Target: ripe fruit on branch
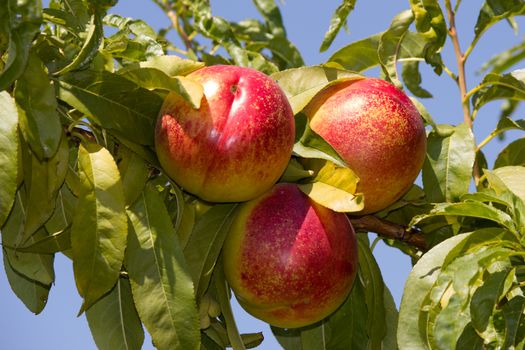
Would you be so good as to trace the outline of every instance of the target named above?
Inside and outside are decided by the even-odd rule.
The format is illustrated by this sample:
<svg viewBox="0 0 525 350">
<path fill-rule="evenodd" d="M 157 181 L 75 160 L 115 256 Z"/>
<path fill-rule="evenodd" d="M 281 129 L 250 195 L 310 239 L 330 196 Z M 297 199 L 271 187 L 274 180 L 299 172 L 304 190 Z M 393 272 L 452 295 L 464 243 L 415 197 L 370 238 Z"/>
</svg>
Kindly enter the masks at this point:
<svg viewBox="0 0 525 350">
<path fill-rule="evenodd" d="M 413 104 L 407 96 L 390 83 L 379 79 L 370 78 L 343 82 L 330 86 L 319 93 L 313 98 L 303 111 L 308 116 L 311 128 L 332 146 L 349 166 L 360 178 L 357 191 L 363 193 L 365 207 L 359 214 L 371 213 L 384 209 L 402 196 L 410 187 L 416 178 L 423 164 L 426 151 L 426 135 L 422 118 Z"/>
<path fill-rule="evenodd" d="M 312 201 L 295 184 L 276 184 L 268 193 L 241 205 L 237 213 L 223 250 L 225 273 L 228 281 L 242 307 L 252 315 L 273 325 L 286 328 L 300 327 L 314 323 L 326 317 L 342 304 L 350 291 L 357 271 L 357 244 L 354 230 L 345 214 L 335 212 Z"/>
<path fill-rule="evenodd" d="M 199 109 L 194 109 L 189 103 L 176 93 L 170 93 L 162 106 L 156 128 L 155 143 L 159 161 L 166 173 L 185 189 L 205 200 L 215 202 L 234 202 L 252 199 L 266 191 L 276 182 L 283 172 L 290 158 L 294 140 L 295 127 L 293 114 L 287 98 L 278 85 L 269 77 L 253 69 L 233 66 L 218 65 L 203 68 L 191 74 L 187 77 L 203 85 L 204 93 Z"/>
</svg>

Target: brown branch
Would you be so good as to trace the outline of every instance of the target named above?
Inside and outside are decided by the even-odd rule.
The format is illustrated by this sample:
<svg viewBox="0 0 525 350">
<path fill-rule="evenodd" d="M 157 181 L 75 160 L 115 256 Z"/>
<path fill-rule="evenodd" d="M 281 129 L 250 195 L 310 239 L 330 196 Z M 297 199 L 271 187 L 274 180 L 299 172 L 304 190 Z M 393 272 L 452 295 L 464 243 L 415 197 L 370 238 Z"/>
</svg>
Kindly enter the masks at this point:
<svg viewBox="0 0 525 350">
<path fill-rule="evenodd" d="M 471 116 L 469 100 L 467 97 L 467 87 L 465 69 L 465 65 L 468 55 L 465 55 L 461 50 L 456 27 L 455 20 L 455 14 L 450 2 L 450 0 L 446 0 L 445 5 L 447 10 L 447 14 L 449 22 L 449 28 L 448 33 L 452 41 L 456 58 L 458 69 L 458 84 L 460 92 L 463 112 L 463 117 L 464 121 L 469 127 L 471 130 L 473 127 L 473 121 Z M 477 160 L 475 160 L 473 167 L 473 175 L 476 186 L 478 183 L 480 178 L 480 174 Z"/>
<path fill-rule="evenodd" d="M 472 122 L 469 103 L 466 97 L 467 92 L 467 88 L 465 72 L 465 67 L 466 57 L 461 50 L 456 27 L 455 22 L 455 14 L 452 9 L 450 1 L 446 1 L 447 12 L 449 21 L 449 28 L 448 33 L 452 41 L 456 58 L 458 69 L 458 83 L 461 96 L 462 105 L 463 109 L 463 115 L 465 123 L 472 129 Z"/>
<path fill-rule="evenodd" d="M 192 43 L 189 37 L 182 27 L 181 27 L 177 13 L 173 9 L 168 3 L 163 3 L 157 0 L 153 0 L 166 14 L 170 20 L 173 28 L 176 30 L 179 36 L 182 40 L 185 46 L 188 50 L 192 48 Z"/>
<path fill-rule="evenodd" d="M 349 217 L 351 223 L 356 231 L 362 231 L 373 232 L 385 238 L 398 240 L 423 251 L 427 251 L 427 246 L 424 235 L 416 229 L 410 228 L 384 220 L 372 215 L 367 215 L 360 217 Z"/>
</svg>

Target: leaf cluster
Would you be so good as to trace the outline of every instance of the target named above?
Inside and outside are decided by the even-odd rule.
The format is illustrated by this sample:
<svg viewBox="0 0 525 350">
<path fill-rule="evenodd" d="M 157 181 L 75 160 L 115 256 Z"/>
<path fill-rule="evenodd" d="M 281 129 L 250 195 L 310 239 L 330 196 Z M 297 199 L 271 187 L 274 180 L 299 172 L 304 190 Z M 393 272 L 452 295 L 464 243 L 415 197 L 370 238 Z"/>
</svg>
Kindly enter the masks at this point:
<svg viewBox="0 0 525 350">
<path fill-rule="evenodd" d="M 289 165 L 280 181 L 297 183 L 303 192 L 326 207 L 352 215 L 362 209 L 365 199 L 357 190 L 359 178 L 325 140 L 311 130 L 302 111 L 318 92 L 332 85 L 363 79 L 365 70 L 379 66 L 382 77 L 422 99 L 433 95 L 421 85 L 420 65 L 427 64 L 439 76 L 443 72 L 464 88 L 464 65 L 480 39 L 495 23 L 503 20 L 516 27 L 514 17 L 525 14 L 524 1 L 486 0 L 480 7 L 472 43 L 458 57 L 458 72 L 454 74 L 440 54 L 443 47 L 457 39 L 453 17 L 461 2 L 412 0 L 384 31 L 337 49 L 323 65 L 306 67 L 298 50 L 288 39 L 279 6 L 270 0 L 253 0 L 262 18 L 231 22 L 213 14 L 209 1 L 153 0 L 169 17 L 172 26 L 156 31 L 145 22 L 108 13 L 114 1 L 51 0 L 45 9 L 38 0 L 0 2 L 0 221 L 3 261 L 11 289 L 33 314 L 43 311 L 55 278 L 54 254 L 62 253 L 71 259 L 77 288 L 83 300 L 78 313 L 85 313 L 96 344 L 100 349 L 142 348 L 145 328 L 158 349 L 243 349 L 257 346 L 264 340 L 261 333 L 239 334 L 231 308 L 231 293 L 222 270 L 221 251 L 238 204 L 209 204 L 185 192 L 162 173 L 153 147 L 155 122 L 164 98 L 170 92 L 177 93 L 198 109 L 204 88 L 186 76 L 205 65 L 221 63 L 252 67 L 272 75 L 286 93 L 296 117 L 296 139 Z M 422 173 L 422 187 L 414 185 L 400 200 L 375 215 L 380 222 L 423 235 L 428 251 L 407 244 L 403 237 L 382 234 L 386 242 L 412 256 L 415 265 L 408 279 L 399 312 L 378 268 L 365 228 L 359 234 L 359 272 L 351 294 L 334 314 L 314 325 L 298 329 L 271 329 L 284 349 L 404 349 L 523 348 L 525 341 L 524 315 L 525 146 L 523 137 L 512 141 L 498 155 L 492 168 L 487 164 L 481 148 L 509 130 L 525 130 L 525 121 L 511 117 L 525 96 L 525 76 L 522 70 L 508 71 L 525 58 L 523 43 L 491 58 L 482 68 L 486 74 L 479 84 L 462 96 L 466 113 L 463 123 L 452 125 L 436 123 L 418 100 L 413 99 L 428 127 L 428 149 Z M 496 129 L 477 145 L 472 127 L 479 109 L 496 99 L 506 102 Z M 320 49 L 327 51 L 357 5 L 356 1 L 344 0 L 334 14 Z M 168 41 L 169 32 L 175 31 L 182 45 Z"/>
</svg>

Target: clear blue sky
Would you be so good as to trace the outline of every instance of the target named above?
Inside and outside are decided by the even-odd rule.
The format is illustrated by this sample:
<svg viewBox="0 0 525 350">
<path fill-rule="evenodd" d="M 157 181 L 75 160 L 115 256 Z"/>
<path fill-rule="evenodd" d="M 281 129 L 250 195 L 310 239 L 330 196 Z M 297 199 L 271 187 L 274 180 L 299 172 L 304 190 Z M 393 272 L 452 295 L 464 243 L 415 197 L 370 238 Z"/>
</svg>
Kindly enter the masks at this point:
<svg viewBox="0 0 525 350">
<path fill-rule="evenodd" d="M 38 348 L 45 350 L 95 349 L 85 317 L 75 317 L 82 302 L 74 286 L 71 261 L 59 255 L 55 260 L 56 278 L 46 309 L 38 316 L 31 314 L 10 290 L 4 271 L 0 271 L 0 349 L 11 350 L 30 350 Z M 361 0 L 349 19 L 349 33 L 341 32 L 328 53 L 320 54 L 318 50 L 333 11 L 339 4 L 341 0 L 312 1 L 288 0 L 280 3 L 289 38 L 298 46 L 307 64 L 311 65 L 324 62 L 333 51 L 351 42 L 386 29 L 392 17 L 409 6 L 409 1 Z M 423 84 L 436 98 L 422 101 L 438 123 L 459 124 L 463 119 L 456 85 L 445 75 L 438 79 L 429 68 L 423 68 Z M 521 40 L 506 23 L 500 23 L 490 30 L 482 39 L 468 62 L 468 85 L 471 89 L 481 79 L 475 72 L 487 58 Z M 410 270 L 410 260 L 395 250 L 379 244 L 374 252 L 381 267 L 385 281 L 390 288 L 398 305 L 400 301 L 405 280 Z M 155 28 L 167 27 L 169 22 L 162 12 L 149 0 L 121 0 L 111 12 L 130 17 L 143 19 Z M 257 12 L 249 0 L 211 0 L 214 13 L 232 20 L 238 20 L 257 16 Z M 458 30 L 464 50 L 473 36 L 473 29 L 481 1 L 463 1 L 457 20 Z M 236 306 L 235 311 L 238 325 L 242 332 L 263 331 L 267 339 L 258 349 L 268 350 L 280 348 L 271 334 L 268 326 L 252 318 Z M 496 124 L 499 113 L 499 103 L 491 103 L 478 114 L 476 127 L 477 141 L 481 141 Z M 489 164 L 493 163 L 497 150 L 503 148 L 502 144 L 494 142 L 485 149 Z M 447 65 L 456 71 L 455 63 L 450 44 L 443 54 Z M 142 349 L 153 349 L 149 337 Z M 379 74 L 377 69 L 366 73 L 372 76 Z M 517 134 L 510 133 L 506 143 Z M 523 20 L 517 20 L 523 25 Z"/>
</svg>

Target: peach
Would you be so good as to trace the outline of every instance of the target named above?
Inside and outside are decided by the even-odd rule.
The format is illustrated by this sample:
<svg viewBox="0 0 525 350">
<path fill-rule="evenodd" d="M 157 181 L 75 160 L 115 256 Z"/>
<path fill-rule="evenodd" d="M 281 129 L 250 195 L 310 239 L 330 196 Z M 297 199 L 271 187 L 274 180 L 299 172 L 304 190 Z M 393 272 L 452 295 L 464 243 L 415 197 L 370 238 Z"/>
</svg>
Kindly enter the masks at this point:
<svg viewBox="0 0 525 350">
<path fill-rule="evenodd" d="M 309 119 L 310 127 L 331 145 L 347 164 L 360 178 L 357 191 L 363 193 L 365 207 L 359 214 L 373 213 L 382 210 L 400 198 L 411 186 L 422 168 L 426 151 L 426 135 L 423 121 L 416 108 L 407 96 L 393 85 L 380 79 L 369 78 L 343 82 L 328 87 L 317 94 L 303 110 Z"/>
<path fill-rule="evenodd" d="M 342 304 L 351 290 L 357 269 L 357 246 L 355 233 L 345 214 L 335 212 L 314 202 L 295 185 L 280 183 L 260 197 L 242 204 L 237 213 L 223 249 L 224 265 L 226 277 L 241 306 L 253 316 L 278 327 L 291 328 L 305 326 L 321 320 L 329 315 Z"/>
<path fill-rule="evenodd" d="M 250 200 L 265 192 L 276 182 L 283 172 L 290 158 L 295 136 L 294 117 L 289 103 L 284 93 L 273 79 L 253 69 L 234 66 L 218 65 L 203 68 L 192 73 L 186 77 L 203 85 L 204 95 L 199 109 L 195 109 L 179 95 L 173 92 L 168 95 L 161 109 L 156 129 L 155 144 L 159 161 L 165 172 L 177 183 L 186 190 L 207 201 L 216 202 L 233 202 Z"/>
</svg>

